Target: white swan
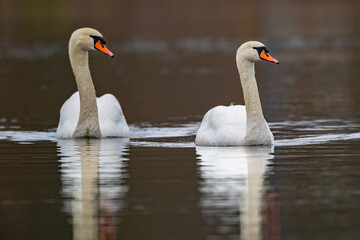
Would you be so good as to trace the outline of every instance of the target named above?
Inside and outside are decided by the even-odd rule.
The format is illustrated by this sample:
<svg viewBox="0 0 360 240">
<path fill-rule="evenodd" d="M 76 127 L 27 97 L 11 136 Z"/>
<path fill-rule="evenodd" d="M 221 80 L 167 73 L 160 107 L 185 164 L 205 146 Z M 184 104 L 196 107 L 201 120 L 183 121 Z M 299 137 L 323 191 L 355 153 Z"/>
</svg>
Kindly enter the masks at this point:
<svg viewBox="0 0 360 240">
<path fill-rule="evenodd" d="M 94 138 L 109 137 L 129 137 L 129 129 L 121 107 L 116 97 L 111 94 L 106 94 L 101 97 L 96 98 L 95 88 L 90 73 L 88 62 L 88 50 L 97 50 L 113 57 L 113 53 L 108 50 L 105 45 L 106 41 L 97 30 L 89 28 L 81 28 L 72 33 L 69 43 L 69 55 L 71 64 L 77 85 L 78 91 L 73 94 L 63 105 L 60 111 L 60 119 L 56 134 L 58 138 L 96 137 Z"/>
<path fill-rule="evenodd" d="M 245 106 L 241 105 L 233 106 L 218 106 L 211 109 L 205 114 L 200 127 L 197 133 L 195 141 L 197 145 L 210 146 L 225 146 L 248 145 L 273 145 L 274 138 L 263 115 L 262 109 L 255 77 L 255 73 L 254 62 L 263 60 L 279 64 L 278 61 L 270 56 L 264 44 L 256 41 L 250 41 L 241 45 L 237 51 L 236 58 L 237 65 L 240 76 L 243 93 L 245 102 Z"/>
</svg>

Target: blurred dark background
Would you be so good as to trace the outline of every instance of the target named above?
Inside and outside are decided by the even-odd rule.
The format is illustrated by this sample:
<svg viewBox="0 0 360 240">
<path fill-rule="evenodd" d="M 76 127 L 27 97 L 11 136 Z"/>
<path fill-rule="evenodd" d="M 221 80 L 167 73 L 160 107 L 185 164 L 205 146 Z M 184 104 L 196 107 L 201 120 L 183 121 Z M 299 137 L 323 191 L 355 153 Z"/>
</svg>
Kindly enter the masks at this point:
<svg viewBox="0 0 360 240">
<path fill-rule="evenodd" d="M 279 66 L 267 63 L 257 63 L 257 77 L 265 115 L 268 121 L 339 118 L 344 119 L 358 119 L 360 115 L 360 72 L 359 68 L 360 32 L 359 1 L 355 0 L 290 0 L 266 1 L 234 0 L 164 1 L 126 0 L 114 1 L 75 0 L 53 1 L 38 0 L 26 1 L 0 0 L 0 115 L 5 125 L 12 120 L 19 122 L 22 128 L 37 129 L 47 129 L 56 127 L 61 105 L 77 89 L 68 59 L 67 46 L 71 33 L 79 27 L 92 27 L 100 31 L 108 41 L 107 47 L 116 54 L 114 60 L 96 52 L 90 54 L 90 66 L 98 96 L 108 92 L 113 94 L 119 99 L 129 123 L 148 122 L 154 123 L 178 121 L 182 122 L 199 121 L 207 110 L 217 105 L 234 103 L 243 104 L 242 92 L 235 62 L 235 53 L 240 44 L 248 40 L 258 40 L 266 44 L 272 55 L 280 61 Z"/>
</svg>

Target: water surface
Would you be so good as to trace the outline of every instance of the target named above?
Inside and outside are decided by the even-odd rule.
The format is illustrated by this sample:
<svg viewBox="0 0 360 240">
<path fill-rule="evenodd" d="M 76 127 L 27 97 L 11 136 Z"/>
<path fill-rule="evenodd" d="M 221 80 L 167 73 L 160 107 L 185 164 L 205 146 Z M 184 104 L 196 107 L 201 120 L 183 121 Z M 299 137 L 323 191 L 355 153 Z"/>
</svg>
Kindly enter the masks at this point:
<svg viewBox="0 0 360 240">
<path fill-rule="evenodd" d="M 195 147 L 193 140 L 198 123 L 188 124 L 170 124 L 166 127 L 152 126 L 148 124 L 132 125 L 130 129 L 138 131 L 129 138 L 89 139 L 72 139 L 56 140 L 55 132 L 21 131 L 3 130 L 0 135 L 2 150 L 1 207 L 3 213 L 0 223 L 8 229 L 2 233 L 5 238 L 20 238 L 26 233 L 36 238 L 71 239 L 273 239 L 285 239 L 289 237 L 312 239 L 325 236 L 330 239 L 337 239 L 341 236 L 348 236 L 344 239 L 357 239 L 356 223 L 359 219 L 357 214 L 358 180 L 359 141 L 360 123 L 331 120 L 272 123 L 271 127 L 276 137 L 275 147 Z"/>
</svg>

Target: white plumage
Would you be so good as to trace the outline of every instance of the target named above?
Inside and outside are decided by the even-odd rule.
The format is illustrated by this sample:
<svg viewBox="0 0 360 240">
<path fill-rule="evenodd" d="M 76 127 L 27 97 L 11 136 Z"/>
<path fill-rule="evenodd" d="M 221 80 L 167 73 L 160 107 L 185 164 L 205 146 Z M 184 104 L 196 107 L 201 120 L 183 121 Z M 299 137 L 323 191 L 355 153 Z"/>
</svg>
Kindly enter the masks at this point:
<svg viewBox="0 0 360 240">
<path fill-rule="evenodd" d="M 126 120 L 123 114 L 122 109 L 118 101 L 113 94 L 106 94 L 102 96 L 95 99 L 98 107 L 98 113 L 100 130 L 103 137 L 119 137 L 117 136 L 128 137 L 129 135 L 129 128 L 127 124 Z M 80 110 L 80 103 L 79 92 L 75 92 L 69 99 L 65 101 L 60 111 L 60 119 L 57 131 L 57 138 L 71 138 L 76 128 L 78 122 Z"/>
<path fill-rule="evenodd" d="M 236 145 L 243 145 L 246 131 L 246 115 L 245 106 L 238 105 L 234 106 L 218 106 L 211 109 L 206 113 L 203 119 L 200 127 L 197 133 L 196 140 L 196 145 L 212 145 L 217 146 L 225 145 L 223 146 Z"/>
</svg>

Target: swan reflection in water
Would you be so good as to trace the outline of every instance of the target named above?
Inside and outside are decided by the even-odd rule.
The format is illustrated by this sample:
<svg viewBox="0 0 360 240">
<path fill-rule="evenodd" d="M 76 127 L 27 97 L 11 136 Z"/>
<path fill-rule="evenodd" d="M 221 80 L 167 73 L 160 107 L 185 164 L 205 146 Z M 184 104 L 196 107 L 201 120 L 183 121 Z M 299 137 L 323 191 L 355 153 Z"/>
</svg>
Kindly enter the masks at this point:
<svg viewBox="0 0 360 240">
<path fill-rule="evenodd" d="M 240 239 L 245 240 L 255 240 L 262 239 L 263 232 L 267 239 L 277 239 L 278 231 L 271 227 L 275 224 L 275 229 L 278 229 L 276 223 L 268 223 L 268 221 L 276 221 L 276 216 L 267 216 L 267 212 L 271 215 L 277 215 L 276 211 L 269 210 L 261 203 L 264 195 L 264 174 L 267 168 L 268 160 L 272 159 L 273 147 L 201 147 L 197 146 L 196 151 L 198 155 L 201 175 L 203 182 L 201 186 L 202 198 L 200 202 L 208 225 L 216 225 L 211 228 L 218 228 L 216 235 L 231 234 L 237 235 L 238 211 L 240 209 Z M 272 228 L 270 229 L 262 229 L 263 222 L 265 222 L 265 228 Z M 266 200 L 267 196 L 265 196 L 265 205 L 267 205 Z M 264 208 L 264 215 L 262 213 Z"/>
<path fill-rule="evenodd" d="M 62 192 L 65 204 L 64 211 L 72 217 L 73 231 L 73 240 L 116 239 L 117 214 L 122 207 L 121 200 L 127 191 L 126 187 L 122 182 L 124 178 L 123 164 L 127 159 L 123 157 L 124 152 L 127 148 L 127 139 L 115 138 L 110 139 L 64 139 L 58 141 L 58 146 L 60 153 Z"/>
</svg>

